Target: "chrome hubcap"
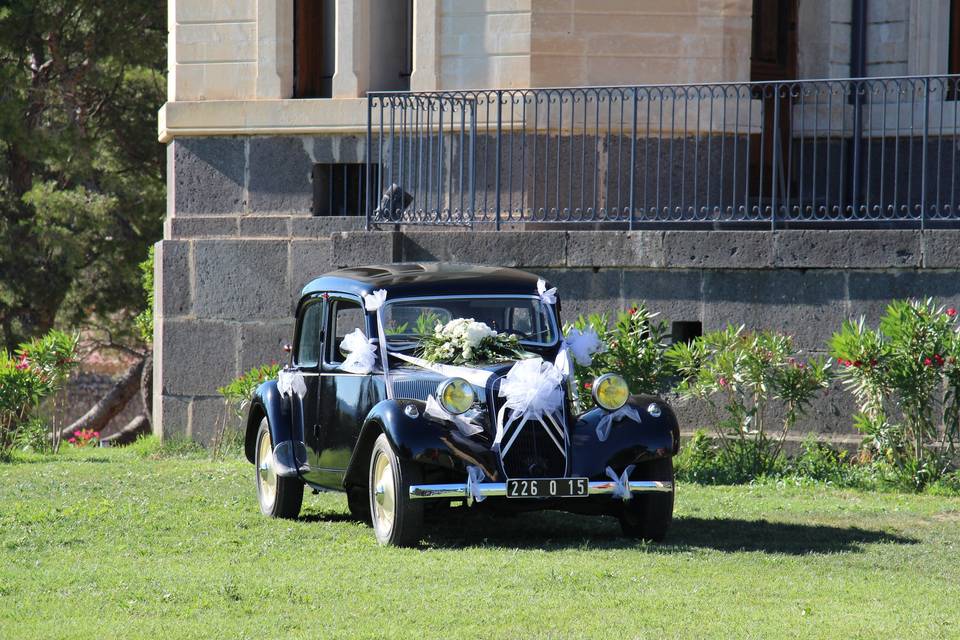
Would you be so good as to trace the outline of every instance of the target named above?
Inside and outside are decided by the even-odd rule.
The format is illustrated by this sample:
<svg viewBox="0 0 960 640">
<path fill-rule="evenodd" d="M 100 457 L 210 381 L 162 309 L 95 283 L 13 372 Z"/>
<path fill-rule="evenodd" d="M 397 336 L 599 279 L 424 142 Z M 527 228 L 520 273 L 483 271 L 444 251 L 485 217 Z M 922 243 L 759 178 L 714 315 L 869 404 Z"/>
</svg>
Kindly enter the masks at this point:
<svg viewBox="0 0 960 640">
<path fill-rule="evenodd" d="M 272 442 L 268 431 L 261 435 L 257 449 L 257 482 L 261 503 L 267 507 L 272 507 L 276 496 L 277 478 L 274 468 L 273 459 Z"/>
<path fill-rule="evenodd" d="M 389 531 L 393 525 L 395 510 L 395 502 L 393 470 L 388 457 L 381 452 L 378 452 L 373 464 L 374 468 L 373 478 L 374 482 L 374 523 L 379 531 Z"/>
</svg>

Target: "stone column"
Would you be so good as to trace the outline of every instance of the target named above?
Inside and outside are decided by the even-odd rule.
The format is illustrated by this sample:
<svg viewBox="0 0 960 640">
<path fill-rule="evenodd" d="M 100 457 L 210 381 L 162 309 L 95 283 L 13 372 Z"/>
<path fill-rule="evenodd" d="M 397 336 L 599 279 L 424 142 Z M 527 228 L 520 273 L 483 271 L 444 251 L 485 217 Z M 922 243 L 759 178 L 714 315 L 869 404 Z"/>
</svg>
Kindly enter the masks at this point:
<svg viewBox="0 0 960 640">
<path fill-rule="evenodd" d="M 437 89 L 439 84 L 438 76 L 438 50 L 439 24 L 437 6 L 437 0 L 414 0 L 413 9 L 413 68 L 410 80 L 410 91 L 433 91 Z"/>
<path fill-rule="evenodd" d="M 369 0 L 336 0 L 336 68 L 332 81 L 332 98 L 355 98 L 363 96 L 369 85 L 369 44 L 367 40 L 369 32 Z"/>
<path fill-rule="evenodd" d="M 293 85 L 293 0 L 257 0 L 256 14 L 257 18 L 257 69 L 256 96 L 260 99 L 284 99 L 292 97 Z"/>
</svg>

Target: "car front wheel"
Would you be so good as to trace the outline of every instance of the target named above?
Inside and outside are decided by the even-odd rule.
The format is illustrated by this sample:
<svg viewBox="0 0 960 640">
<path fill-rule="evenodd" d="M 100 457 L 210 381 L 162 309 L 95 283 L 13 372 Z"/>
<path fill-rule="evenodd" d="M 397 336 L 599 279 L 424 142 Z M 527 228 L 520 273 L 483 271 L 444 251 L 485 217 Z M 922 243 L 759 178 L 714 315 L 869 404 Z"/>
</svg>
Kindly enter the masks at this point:
<svg viewBox="0 0 960 640">
<path fill-rule="evenodd" d="M 624 536 L 659 542 L 663 540 L 672 521 L 674 501 L 674 490 L 662 493 L 646 493 L 634 494 L 632 498 L 624 504 L 620 519 L 622 529 Z M 635 479 L 646 480 L 668 481 L 672 483 L 674 479 L 672 457 L 652 461 L 638 467 L 634 474 Z"/>
<path fill-rule="evenodd" d="M 396 546 L 414 546 L 420 541 L 423 523 L 423 505 L 419 501 L 411 500 L 409 490 L 411 486 L 419 483 L 422 476 L 420 468 L 414 463 L 398 458 L 390 445 L 386 436 L 382 433 L 375 442 L 371 456 L 369 479 L 369 493 L 371 518 L 377 541 L 381 544 Z"/>
<path fill-rule="evenodd" d="M 273 444 L 266 416 L 261 421 L 257 436 L 255 454 L 256 484 L 259 505 L 262 513 L 271 517 L 292 519 L 298 516 L 301 508 L 305 484 L 298 478 L 282 477 L 276 474 L 273 452 Z"/>
</svg>

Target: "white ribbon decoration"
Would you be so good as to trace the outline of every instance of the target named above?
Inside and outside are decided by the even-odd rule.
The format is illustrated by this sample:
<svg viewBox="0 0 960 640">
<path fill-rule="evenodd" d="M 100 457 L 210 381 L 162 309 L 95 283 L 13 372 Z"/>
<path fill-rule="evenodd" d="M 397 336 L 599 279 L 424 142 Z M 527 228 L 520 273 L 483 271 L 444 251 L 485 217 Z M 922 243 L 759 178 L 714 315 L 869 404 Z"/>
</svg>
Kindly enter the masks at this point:
<svg viewBox="0 0 960 640">
<path fill-rule="evenodd" d="M 340 368 L 344 371 L 357 374 L 367 374 L 374 370 L 376 362 L 376 346 L 374 342 L 368 339 L 360 328 L 356 328 L 353 332 L 345 336 L 340 343 L 340 348 L 347 354 Z"/>
<path fill-rule="evenodd" d="M 380 349 L 381 361 L 387 398 L 394 399 L 394 392 L 392 382 L 390 378 L 388 363 L 388 353 L 386 335 L 382 318 L 381 309 L 385 302 L 387 297 L 387 291 L 383 289 L 379 289 L 363 296 L 365 310 L 375 312 Z"/>
<path fill-rule="evenodd" d="M 363 296 L 365 309 L 368 311 L 376 311 L 380 309 L 385 302 L 387 295 L 387 291 L 383 289 L 379 289 Z"/>
<path fill-rule="evenodd" d="M 636 465 L 628 465 L 619 478 L 610 466 L 606 467 L 605 471 L 607 475 L 615 484 L 613 494 L 614 498 L 620 497 L 625 501 L 631 500 L 632 496 L 629 486 L 629 477 Z"/>
<path fill-rule="evenodd" d="M 555 363 L 565 378 L 569 378 L 573 373 L 571 357 L 582 366 L 591 366 L 593 355 L 603 351 L 605 347 L 596 332 L 589 328 L 583 331 L 571 328 L 562 341 Z"/>
<path fill-rule="evenodd" d="M 485 387 L 488 380 L 493 374 L 492 372 L 484 369 L 458 365 L 450 365 L 430 362 L 424 359 L 404 354 L 398 352 L 391 354 L 396 358 L 434 372 L 446 377 L 461 377 L 477 387 Z"/>
<path fill-rule="evenodd" d="M 641 418 L 637 410 L 629 404 L 626 404 L 615 411 L 606 413 L 600 420 L 597 425 L 596 430 L 597 438 L 601 443 L 607 440 L 613 424 L 623 418 L 628 418 L 641 423 Z"/>
<path fill-rule="evenodd" d="M 424 414 L 441 420 L 453 423 L 462 434 L 469 437 L 477 434 L 483 432 L 483 427 L 460 415 L 452 414 L 442 407 L 438 400 L 431 394 L 427 399 Z"/>
<path fill-rule="evenodd" d="M 562 408 L 564 398 L 561 386 L 563 376 L 556 366 L 539 358 L 529 358 L 515 363 L 501 382 L 499 394 L 505 401 L 498 417 L 496 434 L 494 444 L 500 443 L 506 430 L 516 421 L 520 421 L 518 432 L 529 420 L 542 421 L 545 416 L 553 416 Z M 502 418 L 507 408 L 513 413 L 505 425 Z"/>
<path fill-rule="evenodd" d="M 468 502 L 482 502 L 486 497 L 481 492 L 479 485 L 485 477 L 484 471 L 478 467 L 471 465 L 467 465 L 467 474 Z"/>
<path fill-rule="evenodd" d="M 278 372 L 277 388 L 281 396 L 291 397 L 295 395 L 301 398 L 305 397 L 307 392 L 304 377 L 299 371 L 284 369 Z"/>
<path fill-rule="evenodd" d="M 549 289 L 546 288 L 546 282 L 542 279 L 538 279 L 537 286 L 538 294 L 540 299 L 544 304 L 551 305 L 556 304 L 557 297 L 556 299 L 557 288 L 553 287 Z"/>
</svg>

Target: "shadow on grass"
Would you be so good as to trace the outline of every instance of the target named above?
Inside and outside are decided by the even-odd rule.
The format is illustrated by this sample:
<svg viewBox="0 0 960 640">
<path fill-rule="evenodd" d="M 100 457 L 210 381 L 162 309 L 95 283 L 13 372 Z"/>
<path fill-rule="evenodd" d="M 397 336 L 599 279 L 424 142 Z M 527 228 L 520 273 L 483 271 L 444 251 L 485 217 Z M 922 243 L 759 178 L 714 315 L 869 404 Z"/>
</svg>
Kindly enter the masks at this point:
<svg viewBox="0 0 960 640">
<path fill-rule="evenodd" d="M 701 549 L 728 553 L 751 552 L 794 555 L 862 552 L 865 545 L 880 543 L 915 544 L 917 540 L 886 532 L 855 527 L 844 527 L 723 518 L 712 519 L 692 517 L 682 517 L 675 519 L 663 543 L 650 543 L 621 537 L 619 523 L 612 518 L 579 516 L 547 512 L 521 515 L 509 518 L 474 514 L 428 525 L 427 546 L 438 548 L 485 547 L 494 548 L 558 550 L 573 549 L 614 549 L 641 548 L 654 553 L 681 553 Z"/>
</svg>

